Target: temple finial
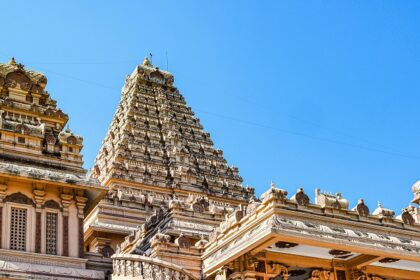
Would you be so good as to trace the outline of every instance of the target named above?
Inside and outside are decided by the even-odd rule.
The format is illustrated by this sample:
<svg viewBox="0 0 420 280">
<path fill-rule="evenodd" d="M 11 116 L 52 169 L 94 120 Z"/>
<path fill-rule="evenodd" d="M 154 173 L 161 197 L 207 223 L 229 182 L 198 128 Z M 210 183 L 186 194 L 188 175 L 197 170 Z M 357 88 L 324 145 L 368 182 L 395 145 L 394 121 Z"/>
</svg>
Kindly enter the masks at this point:
<svg viewBox="0 0 420 280">
<path fill-rule="evenodd" d="M 148 57 L 145 57 L 143 63 L 143 65 L 147 66 L 151 66 L 151 65 L 150 61 Z"/>
<path fill-rule="evenodd" d="M 14 57 L 11 57 L 10 62 L 9 60 L 9 65 L 16 65 L 16 62 Z"/>
<path fill-rule="evenodd" d="M 271 188 L 274 188 L 272 189 L 276 188 L 276 186 L 274 182 L 273 181 L 272 179 L 271 182 Z"/>
</svg>

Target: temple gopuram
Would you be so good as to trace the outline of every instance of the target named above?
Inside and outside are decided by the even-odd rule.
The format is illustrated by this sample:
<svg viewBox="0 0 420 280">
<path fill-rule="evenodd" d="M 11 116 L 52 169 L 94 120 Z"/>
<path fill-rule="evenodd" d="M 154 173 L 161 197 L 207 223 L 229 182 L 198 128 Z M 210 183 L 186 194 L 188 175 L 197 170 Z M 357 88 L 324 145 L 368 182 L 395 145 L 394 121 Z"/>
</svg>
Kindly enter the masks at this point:
<svg viewBox="0 0 420 280">
<path fill-rule="evenodd" d="M 88 176 L 82 166 L 82 137 L 73 134 L 66 126 L 69 117 L 61 111 L 45 89 L 47 77 L 11 60 L 9 64 L 0 64 L 0 108 L 1 112 L 0 135 L 0 279 L 61 279 L 173 280 L 420 280 L 420 181 L 412 185 L 413 199 L 407 198 L 407 207 L 397 213 L 379 203 L 376 209 L 369 209 L 363 199 L 351 203 L 340 193 L 334 194 L 315 190 L 313 201 L 303 188 L 288 190 L 277 188 L 274 183 L 258 198 L 252 187 L 244 187 L 237 167 L 228 165 L 221 150 L 214 148 L 211 138 L 175 86 L 173 74 L 155 67 L 147 58 L 126 78 L 121 95 L 121 100 Z"/>
</svg>

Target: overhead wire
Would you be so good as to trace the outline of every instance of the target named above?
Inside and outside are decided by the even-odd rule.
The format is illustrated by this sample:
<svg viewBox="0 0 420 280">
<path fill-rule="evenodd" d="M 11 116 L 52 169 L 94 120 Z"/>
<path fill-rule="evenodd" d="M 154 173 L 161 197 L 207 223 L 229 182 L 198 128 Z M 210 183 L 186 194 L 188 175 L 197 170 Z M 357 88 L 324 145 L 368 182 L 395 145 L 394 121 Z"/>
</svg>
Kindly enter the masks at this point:
<svg viewBox="0 0 420 280">
<path fill-rule="evenodd" d="M 391 151 L 387 150 L 392 148 L 376 143 L 370 141 L 338 130 L 332 129 L 316 123 L 300 119 L 293 116 L 289 115 L 290 118 L 303 122 L 306 122 L 330 131 L 344 135 L 348 137 L 361 140 L 365 142 L 369 142 L 373 145 L 383 147 L 381 148 L 356 144 L 330 138 L 316 136 L 283 128 L 268 125 L 224 115 L 197 108 L 195 110 L 208 115 L 212 115 L 220 118 L 258 127 L 259 127 L 287 134 L 311 139 L 350 147 L 362 150 L 381 153 L 394 156 L 402 157 L 414 160 L 420 160 L 420 157 L 418 156 L 396 151 Z M 114 91 L 120 91 L 120 89 L 92 81 L 83 79 L 71 75 L 63 74 L 49 69 L 43 68 L 47 71 L 52 74 L 84 83 L 89 84 Z"/>
</svg>

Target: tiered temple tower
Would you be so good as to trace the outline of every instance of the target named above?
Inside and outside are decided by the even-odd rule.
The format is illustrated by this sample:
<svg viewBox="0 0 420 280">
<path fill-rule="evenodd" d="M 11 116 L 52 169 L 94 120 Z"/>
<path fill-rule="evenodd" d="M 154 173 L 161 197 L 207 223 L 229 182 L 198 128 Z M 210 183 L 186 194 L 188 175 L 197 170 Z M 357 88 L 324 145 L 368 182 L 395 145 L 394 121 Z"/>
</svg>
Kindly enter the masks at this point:
<svg viewBox="0 0 420 280">
<path fill-rule="evenodd" d="M 210 134 L 204 131 L 199 119 L 194 114 L 174 85 L 174 78 L 172 74 L 151 65 L 150 61 L 146 58 L 143 65 L 139 65 L 127 79 L 122 91 L 121 100 L 91 172 L 91 176 L 100 180 L 109 190 L 108 196 L 98 205 L 88 218 L 85 227 L 85 244 L 89 251 L 99 253 L 105 256 L 112 254 L 124 237 L 143 224 L 151 222 L 146 218 L 159 213 L 166 213 L 172 200 L 184 204 L 180 213 L 192 212 L 182 219 L 194 223 L 190 215 L 208 215 L 204 220 L 198 221 L 195 227 L 191 223 L 189 232 L 176 231 L 172 233 L 174 239 L 183 234 L 190 235 L 192 241 L 198 241 L 202 235 L 208 235 L 216 224 L 223 220 L 224 214 L 240 204 L 246 204 L 254 194 L 253 188 L 242 188 L 242 180 L 236 167 L 228 165 L 221 150 L 214 149 Z"/>
<path fill-rule="evenodd" d="M 83 220 L 90 207 L 95 204 L 106 192 L 96 179 L 86 178 L 86 172 L 82 167 L 82 157 L 81 152 L 83 139 L 64 127 L 69 117 L 59 109 L 46 90 L 47 79 L 42 73 L 30 70 L 12 60 L 7 64 L 0 63 L 0 278 L 15 279 L 104 279 L 104 273 L 86 269 L 86 261 L 83 250 Z"/>
</svg>

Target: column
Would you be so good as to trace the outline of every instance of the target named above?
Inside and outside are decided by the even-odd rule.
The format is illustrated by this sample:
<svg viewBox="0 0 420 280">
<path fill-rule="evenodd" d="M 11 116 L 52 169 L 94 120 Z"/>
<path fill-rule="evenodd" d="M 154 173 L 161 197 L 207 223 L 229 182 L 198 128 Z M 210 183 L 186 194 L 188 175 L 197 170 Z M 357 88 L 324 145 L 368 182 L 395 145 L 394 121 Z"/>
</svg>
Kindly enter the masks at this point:
<svg viewBox="0 0 420 280">
<path fill-rule="evenodd" d="M 84 214 L 84 210 L 86 203 L 88 199 L 86 197 L 82 196 L 76 196 L 76 205 L 78 209 L 78 223 L 79 227 L 78 232 L 79 239 L 78 237 L 79 253 L 79 257 L 82 258 L 84 257 L 84 237 L 83 228 Z"/>
<path fill-rule="evenodd" d="M 69 207 L 71 203 L 73 196 L 74 195 L 68 194 L 63 194 L 65 193 L 61 194 L 61 201 L 63 208 L 63 256 L 69 256 Z"/>
<path fill-rule="evenodd" d="M 35 235 L 35 252 L 37 253 L 41 253 L 42 235 L 42 206 L 44 199 L 45 194 L 45 190 L 39 188 L 35 188 L 33 191 L 35 203 L 36 203 L 36 208 L 35 210 L 36 214 Z"/>
<path fill-rule="evenodd" d="M 3 199 L 5 198 L 7 189 L 8 188 L 7 184 L 3 183 L 5 184 L 0 184 L 0 248 L 3 248 L 2 238 L 3 238 L 2 234 L 3 226 L 3 222 L 6 222 L 2 220 L 3 212 Z"/>
</svg>

